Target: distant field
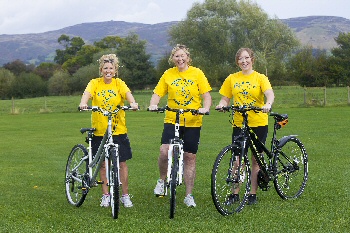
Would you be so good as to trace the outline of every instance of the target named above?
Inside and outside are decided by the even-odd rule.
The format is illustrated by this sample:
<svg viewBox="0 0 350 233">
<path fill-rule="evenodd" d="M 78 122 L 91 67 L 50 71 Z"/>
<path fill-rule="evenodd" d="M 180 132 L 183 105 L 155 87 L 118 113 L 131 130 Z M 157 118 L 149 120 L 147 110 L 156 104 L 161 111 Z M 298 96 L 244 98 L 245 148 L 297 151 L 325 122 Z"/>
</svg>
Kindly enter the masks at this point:
<svg viewBox="0 0 350 233">
<path fill-rule="evenodd" d="M 305 88 L 295 86 L 291 87 L 284 87 L 275 86 L 274 91 L 276 96 L 273 108 L 284 108 L 307 107 L 324 107 L 326 98 L 326 106 L 346 106 L 350 104 L 349 88 L 345 87 L 339 88 L 327 88 L 326 91 L 322 88 Z M 80 101 L 80 96 L 51 96 L 49 97 L 44 97 L 29 99 L 0 100 L 0 114 L 9 114 L 13 112 L 17 114 L 55 112 L 60 113 L 75 112 L 77 111 L 77 107 Z M 148 107 L 152 92 L 150 91 L 134 91 L 134 95 L 142 110 Z M 218 92 L 218 88 L 215 88 L 211 93 L 213 100 L 214 107 L 219 101 L 221 97 Z M 165 104 L 165 98 L 161 100 L 161 104 Z"/>
<path fill-rule="evenodd" d="M 292 201 L 283 201 L 276 193 L 273 187 L 267 192 L 258 191 L 259 205 L 245 207 L 241 213 L 226 217 L 221 216 L 216 210 L 212 202 L 210 192 L 210 174 L 216 156 L 222 147 L 229 144 L 231 131 L 228 114 L 211 111 L 210 116 L 205 116 L 197 162 L 197 176 L 194 193 L 197 204 L 195 209 L 187 209 L 183 203 L 185 187 L 178 187 L 176 215 L 174 220 L 169 220 L 169 198 L 154 198 L 153 189 L 158 176 L 157 161 L 163 114 L 150 113 L 144 110 L 151 96 L 151 92 L 136 92 L 135 97 L 143 109 L 137 112 L 127 112 L 127 123 L 133 151 L 133 159 L 128 162 L 130 174 L 130 192 L 133 196 L 134 207 L 130 209 L 121 208 L 119 219 L 113 220 L 109 209 L 99 208 L 100 187 L 91 190 L 82 207 L 78 208 L 69 205 L 64 194 L 64 172 L 67 156 L 74 144 L 84 143 L 84 136 L 80 134 L 79 129 L 90 125 L 90 113 L 76 111 L 80 97 L 52 97 L 21 100 L 15 100 L 15 108 L 18 108 L 18 114 L 10 115 L 11 101 L 0 101 L 1 110 L 0 117 L 1 132 L 0 151 L 1 168 L 0 173 L 0 232 L 347 232 L 350 227 L 350 190 L 349 186 L 350 168 L 348 129 L 350 125 L 350 106 L 326 107 L 298 108 L 303 102 L 303 94 L 292 96 L 293 90 L 275 88 L 277 98 L 274 111 L 289 114 L 289 124 L 279 132 L 279 136 L 297 133 L 305 146 L 309 155 L 309 179 L 305 192 L 299 199 Z M 220 97 L 215 90 L 213 96 L 215 105 Z M 47 114 L 37 114 L 41 111 Z"/>
</svg>

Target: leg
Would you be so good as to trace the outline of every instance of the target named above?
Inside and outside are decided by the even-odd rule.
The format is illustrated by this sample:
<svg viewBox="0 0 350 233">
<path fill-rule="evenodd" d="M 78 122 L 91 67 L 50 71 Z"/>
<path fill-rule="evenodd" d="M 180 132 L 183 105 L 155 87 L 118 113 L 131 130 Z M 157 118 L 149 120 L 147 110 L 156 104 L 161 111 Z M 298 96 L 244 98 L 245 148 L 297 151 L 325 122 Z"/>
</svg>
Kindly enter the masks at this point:
<svg viewBox="0 0 350 233">
<path fill-rule="evenodd" d="M 164 181 L 166 179 L 168 163 L 168 154 L 169 144 L 162 144 L 160 148 L 160 154 L 158 160 L 158 164 L 160 176 L 160 180 L 161 179 Z"/>
<path fill-rule="evenodd" d="M 107 184 L 106 171 L 105 162 L 103 162 L 100 169 L 100 178 L 103 183 L 102 186 L 102 193 L 105 194 L 109 194 L 109 192 Z"/>
<path fill-rule="evenodd" d="M 157 196 L 164 196 L 165 194 L 165 189 L 164 191 L 166 176 L 167 176 L 168 158 L 168 154 L 169 144 L 162 144 L 160 147 L 160 154 L 158 160 L 158 164 L 160 176 L 160 178 L 157 182 L 156 186 L 154 190 L 154 194 Z"/>
<path fill-rule="evenodd" d="M 122 184 L 122 194 L 124 195 L 128 194 L 128 167 L 126 163 L 127 162 L 121 162 L 119 163 L 120 167 L 120 171 L 119 169 L 120 175 L 120 180 Z"/>
<path fill-rule="evenodd" d="M 251 178 L 251 182 L 252 188 L 250 194 L 256 194 L 257 192 L 258 187 L 257 176 L 260 168 L 259 167 L 258 163 L 256 161 L 254 156 L 252 154 L 252 163 Z"/>
<path fill-rule="evenodd" d="M 196 173 L 196 154 L 185 152 L 184 155 L 184 179 L 186 187 L 186 197 L 188 194 L 192 194 L 193 188 L 194 188 L 194 184 Z"/>
</svg>

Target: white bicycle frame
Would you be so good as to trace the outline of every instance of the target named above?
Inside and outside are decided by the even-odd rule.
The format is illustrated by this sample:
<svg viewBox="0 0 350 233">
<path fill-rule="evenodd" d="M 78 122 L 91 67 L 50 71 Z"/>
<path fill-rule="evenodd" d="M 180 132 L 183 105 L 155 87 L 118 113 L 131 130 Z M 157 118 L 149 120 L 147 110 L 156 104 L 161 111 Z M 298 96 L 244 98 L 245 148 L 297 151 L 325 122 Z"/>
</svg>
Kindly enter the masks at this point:
<svg viewBox="0 0 350 233">
<path fill-rule="evenodd" d="M 171 169 L 173 164 L 173 150 L 174 146 L 178 146 L 179 148 L 178 168 L 176 180 L 177 180 L 177 185 L 181 185 L 183 182 L 183 158 L 184 154 L 183 147 L 183 143 L 178 142 L 180 141 L 175 141 L 172 139 L 169 145 L 168 154 L 168 160 L 167 179 L 167 184 L 171 183 L 170 182 L 171 173 Z M 176 122 L 175 125 L 175 138 L 178 138 L 178 140 L 180 136 L 179 132 L 180 126 L 179 122 Z M 165 191 L 165 195 L 167 195 L 167 188 Z M 180 115 L 184 112 L 180 110 Z"/>
</svg>

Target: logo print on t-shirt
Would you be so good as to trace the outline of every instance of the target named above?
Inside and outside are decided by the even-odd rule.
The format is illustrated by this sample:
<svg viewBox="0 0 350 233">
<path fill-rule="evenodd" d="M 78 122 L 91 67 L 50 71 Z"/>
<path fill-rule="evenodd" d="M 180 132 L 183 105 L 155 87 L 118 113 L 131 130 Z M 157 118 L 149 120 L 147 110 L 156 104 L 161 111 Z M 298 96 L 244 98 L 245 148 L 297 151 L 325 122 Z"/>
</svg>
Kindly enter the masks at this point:
<svg viewBox="0 0 350 233">
<path fill-rule="evenodd" d="M 245 81 L 237 83 L 234 86 L 234 88 L 241 90 L 238 92 L 240 96 L 239 97 L 241 103 L 240 103 L 236 101 L 235 105 L 253 106 L 255 105 L 256 101 L 257 100 L 253 100 L 252 102 L 252 94 L 249 92 L 256 88 L 257 87 L 253 85 L 249 82 L 243 82 Z M 249 101 L 251 102 L 248 102 Z"/>
<path fill-rule="evenodd" d="M 190 80 L 179 78 L 178 78 L 171 83 L 172 86 L 178 87 L 176 91 L 175 103 L 182 106 L 186 106 L 192 103 L 193 97 L 192 95 L 191 97 L 190 86 L 191 86 L 195 83 L 194 82 Z"/>
</svg>

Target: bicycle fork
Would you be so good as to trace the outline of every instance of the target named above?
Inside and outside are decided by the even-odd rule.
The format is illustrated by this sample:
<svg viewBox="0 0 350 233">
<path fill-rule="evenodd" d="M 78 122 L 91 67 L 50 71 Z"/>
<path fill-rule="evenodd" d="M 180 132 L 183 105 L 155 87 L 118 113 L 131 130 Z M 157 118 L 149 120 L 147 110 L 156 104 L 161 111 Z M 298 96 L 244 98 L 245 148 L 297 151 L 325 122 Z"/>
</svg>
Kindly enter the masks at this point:
<svg viewBox="0 0 350 233">
<path fill-rule="evenodd" d="M 113 156 L 116 156 L 116 164 L 113 165 L 118 167 L 117 172 L 118 172 L 117 177 L 118 177 L 118 181 L 114 181 L 120 186 L 121 185 L 120 176 L 119 160 L 119 156 L 117 156 L 118 152 L 118 145 L 113 143 L 109 143 L 105 145 L 105 163 L 106 173 L 107 185 L 110 186 L 111 186 L 110 179 L 110 165 L 109 161 L 114 161 L 110 158 Z M 115 152 L 111 153 L 113 149 L 113 151 Z M 111 185 L 115 185 L 117 184 L 113 184 Z"/>
<path fill-rule="evenodd" d="M 183 181 L 183 145 L 181 144 L 176 143 L 174 144 L 171 143 L 169 146 L 168 153 L 168 159 L 167 178 L 167 184 L 169 184 L 170 183 L 171 173 L 172 168 L 174 159 L 173 160 L 173 156 L 175 156 L 173 152 L 174 152 L 174 147 L 178 147 L 179 148 L 178 162 L 178 168 L 176 180 L 177 180 L 177 185 L 181 185 Z M 165 190 L 165 195 L 167 195 L 167 188 Z M 165 186 L 167 187 L 167 185 Z"/>
</svg>

